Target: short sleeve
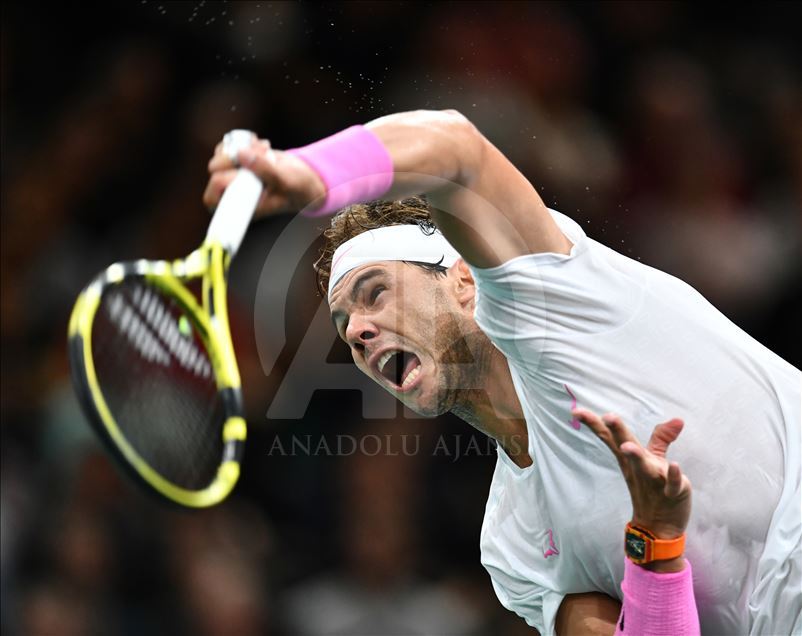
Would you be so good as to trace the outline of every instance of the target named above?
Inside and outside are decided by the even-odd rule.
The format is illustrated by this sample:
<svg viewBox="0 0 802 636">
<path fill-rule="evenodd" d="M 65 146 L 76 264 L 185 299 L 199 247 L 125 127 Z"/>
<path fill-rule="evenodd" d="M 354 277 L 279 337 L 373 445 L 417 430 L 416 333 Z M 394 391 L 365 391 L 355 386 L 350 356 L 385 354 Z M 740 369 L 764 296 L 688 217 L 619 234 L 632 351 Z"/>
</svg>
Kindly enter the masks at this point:
<svg viewBox="0 0 802 636">
<path fill-rule="evenodd" d="M 638 282 L 631 277 L 626 261 L 630 260 L 587 237 L 579 225 L 564 215 L 550 210 L 557 224 L 573 245 L 570 254 L 540 253 L 520 256 L 496 267 L 484 269 L 471 267 L 477 290 L 475 317 L 477 324 L 496 346 L 511 360 L 533 362 L 554 342 L 577 336 L 598 334 L 612 330 L 625 323 L 638 307 L 641 291 Z"/>
<path fill-rule="evenodd" d="M 564 594 L 528 583 L 524 587 L 526 593 L 516 594 L 510 589 L 505 587 L 502 582 L 503 577 L 494 576 L 492 568 L 487 568 L 490 574 L 493 587 L 498 599 L 504 607 L 520 616 L 529 626 L 534 628 L 543 636 L 551 636 L 555 634 L 556 617 L 560 606 L 565 596 Z"/>
</svg>

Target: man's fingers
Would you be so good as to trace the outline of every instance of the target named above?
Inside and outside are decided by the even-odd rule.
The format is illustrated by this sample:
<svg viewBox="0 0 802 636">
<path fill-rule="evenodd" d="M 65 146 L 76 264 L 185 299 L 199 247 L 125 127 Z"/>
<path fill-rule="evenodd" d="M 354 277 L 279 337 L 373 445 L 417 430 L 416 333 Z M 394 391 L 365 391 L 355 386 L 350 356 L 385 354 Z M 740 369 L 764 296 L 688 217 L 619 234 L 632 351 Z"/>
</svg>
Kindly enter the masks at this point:
<svg viewBox="0 0 802 636">
<path fill-rule="evenodd" d="M 603 416 L 603 420 L 606 426 L 610 431 L 614 441 L 619 448 L 626 442 L 632 442 L 640 446 L 638 440 L 626 426 L 618 415 L 610 413 Z"/>
<path fill-rule="evenodd" d="M 649 479 L 664 479 L 664 470 L 659 464 L 660 460 L 655 459 L 648 451 L 635 441 L 627 441 L 620 446 L 621 452 L 628 462 L 633 472 Z"/>
<path fill-rule="evenodd" d="M 268 186 L 275 180 L 275 167 L 276 153 L 271 147 L 269 140 L 254 138 L 251 146 L 239 152 L 235 162 L 224 152 L 222 142 L 215 147 L 215 154 L 209 162 L 208 168 L 211 175 L 203 196 L 203 201 L 208 209 L 214 210 L 219 203 L 223 193 L 236 175 L 239 167 L 246 167 L 255 174 Z M 259 206 L 265 205 L 267 193 L 264 191 Z"/>
<path fill-rule="evenodd" d="M 675 461 L 669 464 L 665 490 L 666 497 L 674 498 L 678 497 L 683 490 L 687 478 L 683 478 L 683 476 L 679 466 Z M 687 486 L 690 487 L 689 481 Z"/>
<path fill-rule="evenodd" d="M 211 173 L 235 168 L 239 165 L 244 165 L 241 156 L 238 156 L 237 161 L 232 160 L 226 152 L 225 154 L 223 142 L 217 144 L 214 154 L 208 164 L 208 171 Z M 246 152 L 249 158 L 247 162 L 248 164 L 252 163 L 252 158 L 259 156 L 273 156 L 274 152 L 271 147 L 269 140 L 254 138 L 250 147 L 240 152 L 239 155 Z"/>
<path fill-rule="evenodd" d="M 571 410 L 572 415 L 591 429 L 593 433 L 607 445 L 614 454 L 618 455 L 618 451 L 611 434 L 605 424 L 599 416 L 590 410 L 581 408 Z"/>
<path fill-rule="evenodd" d="M 576 408 L 571 411 L 571 414 L 585 424 L 595 432 L 598 432 L 604 429 L 604 424 L 599 416 L 587 409 L 581 408 Z"/>
<path fill-rule="evenodd" d="M 275 178 L 276 172 L 276 155 L 269 145 L 256 146 L 239 152 L 238 155 L 239 165 L 250 170 L 264 182 L 267 184 L 271 183 Z"/>
<path fill-rule="evenodd" d="M 208 163 L 208 171 L 211 173 L 235 168 L 236 166 L 230 157 L 223 151 L 222 143 L 217 145 L 213 156 Z"/>
<path fill-rule="evenodd" d="M 217 206 L 224 191 L 237 175 L 237 169 L 232 169 L 213 173 L 209 180 L 203 195 L 203 201 L 205 206 L 210 210 L 214 210 Z"/>
<path fill-rule="evenodd" d="M 665 456 L 668 446 L 676 440 L 683 428 L 684 422 L 680 419 L 675 418 L 659 425 L 655 427 L 648 443 L 647 448 L 653 453 L 660 456 Z"/>
<path fill-rule="evenodd" d="M 262 153 L 267 155 L 272 149 L 271 142 L 267 139 L 258 139 L 255 144 Z"/>
</svg>

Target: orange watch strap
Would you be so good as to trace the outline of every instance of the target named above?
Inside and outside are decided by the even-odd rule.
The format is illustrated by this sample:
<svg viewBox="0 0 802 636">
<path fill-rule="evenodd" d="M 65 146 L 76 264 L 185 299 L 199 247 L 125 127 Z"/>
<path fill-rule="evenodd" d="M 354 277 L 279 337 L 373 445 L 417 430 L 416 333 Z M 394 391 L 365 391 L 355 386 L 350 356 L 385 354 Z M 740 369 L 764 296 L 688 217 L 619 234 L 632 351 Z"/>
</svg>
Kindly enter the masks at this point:
<svg viewBox="0 0 802 636">
<path fill-rule="evenodd" d="M 676 558 L 680 556 L 684 553 L 685 545 L 685 533 L 676 538 L 667 540 L 659 539 L 652 539 L 653 546 L 652 550 L 653 560 L 668 560 Z"/>
<path fill-rule="evenodd" d="M 652 531 L 629 522 L 626 527 L 626 531 L 635 530 L 638 534 L 643 535 L 643 540 L 649 543 L 649 548 L 647 551 L 648 557 L 642 560 L 634 560 L 639 563 L 647 563 L 655 561 L 668 560 L 682 556 L 685 548 L 685 533 L 673 539 L 657 539 Z"/>
</svg>

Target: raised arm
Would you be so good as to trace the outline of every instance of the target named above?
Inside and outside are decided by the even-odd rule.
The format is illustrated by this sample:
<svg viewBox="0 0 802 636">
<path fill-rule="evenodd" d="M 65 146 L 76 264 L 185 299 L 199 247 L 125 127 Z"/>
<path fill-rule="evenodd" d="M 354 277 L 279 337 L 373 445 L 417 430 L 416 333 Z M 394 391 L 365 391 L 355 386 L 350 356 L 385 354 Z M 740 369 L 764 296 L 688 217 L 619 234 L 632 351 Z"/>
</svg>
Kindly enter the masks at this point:
<svg viewBox="0 0 802 636">
<path fill-rule="evenodd" d="M 460 112 L 449 111 L 417 111 L 390 115 L 370 122 L 364 127 L 377 138 L 391 161 L 394 172 L 390 189 L 382 198 L 398 198 L 425 193 L 435 209 L 434 221 L 467 262 L 479 267 L 491 267 L 521 255 L 539 252 L 569 253 L 571 245 L 554 222 L 532 184 Z M 240 162 L 251 168 L 266 184 L 268 192 L 257 210 L 263 214 L 298 210 L 313 200 L 325 198 L 326 188 L 319 174 L 296 154 L 270 150 L 268 142 L 260 141 L 240 156 Z M 230 161 L 219 148 L 209 165 L 212 175 L 204 197 L 206 204 L 213 207 L 234 175 Z M 363 202 L 357 198 L 348 203 Z"/>
<path fill-rule="evenodd" d="M 432 216 L 440 229 L 465 260 L 478 267 L 492 267 L 524 254 L 543 252 L 569 253 L 571 245 L 556 225 L 534 187 L 501 152 L 486 139 L 468 119 L 456 111 L 417 111 L 392 115 L 375 120 L 367 126 L 382 142 L 392 158 L 395 172 L 390 198 L 397 198 L 425 192 L 436 210 Z"/>
</svg>

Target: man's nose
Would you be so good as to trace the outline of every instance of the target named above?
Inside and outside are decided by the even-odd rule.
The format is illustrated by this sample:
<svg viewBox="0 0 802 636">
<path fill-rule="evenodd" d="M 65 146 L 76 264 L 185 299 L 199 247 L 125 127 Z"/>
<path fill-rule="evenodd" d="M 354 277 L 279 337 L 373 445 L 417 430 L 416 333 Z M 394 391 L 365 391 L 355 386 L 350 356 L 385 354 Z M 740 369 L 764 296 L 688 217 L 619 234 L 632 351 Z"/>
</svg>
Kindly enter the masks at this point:
<svg viewBox="0 0 802 636">
<path fill-rule="evenodd" d="M 350 319 L 346 332 L 346 338 L 349 344 L 354 348 L 360 351 L 364 351 L 367 341 L 378 336 L 378 329 L 373 323 L 364 316 L 352 315 Z"/>
</svg>

